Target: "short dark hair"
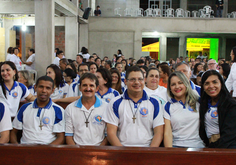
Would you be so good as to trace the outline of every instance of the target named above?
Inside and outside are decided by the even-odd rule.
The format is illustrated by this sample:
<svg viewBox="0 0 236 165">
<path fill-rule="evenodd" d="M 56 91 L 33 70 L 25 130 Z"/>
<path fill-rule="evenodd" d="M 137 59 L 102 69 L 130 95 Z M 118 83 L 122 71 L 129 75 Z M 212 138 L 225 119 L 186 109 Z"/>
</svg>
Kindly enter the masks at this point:
<svg viewBox="0 0 236 165">
<path fill-rule="evenodd" d="M 35 53 L 35 50 L 32 48 L 28 50 L 31 51 L 29 52 Z"/>
<path fill-rule="evenodd" d="M 105 63 L 110 66 L 111 69 L 112 66 L 112 62 L 109 60 L 108 59 Z"/>
<path fill-rule="evenodd" d="M 80 66 L 87 66 L 88 67 L 88 64 L 86 63 L 81 63 L 80 65 L 79 63 L 78 70 L 79 71 Z M 90 68 L 88 68 L 88 69 L 89 69 Z"/>
<path fill-rule="evenodd" d="M 132 72 L 141 72 L 144 78 L 144 76 L 143 71 L 137 66 L 133 66 L 129 68 L 126 72 L 125 79 L 128 79 L 129 74 Z"/>
<path fill-rule="evenodd" d="M 19 52 L 19 48 L 18 47 L 14 47 L 13 50 L 13 54 L 15 50 L 16 48 Z"/>
<path fill-rule="evenodd" d="M 38 86 L 39 82 L 43 80 L 44 81 L 48 81 L 52 82 L 52 90 L 54 87 L 54 82 L 52 78 L 48 76 L 42 76 L 38 78 L 36 82 L 36 88 Z"/>
<path fill-rule="evenodd" d="M 67 65 L 69 64 L 68 60 L 65 58 L 63 58 L 59 60 L 61 61 L 61 62 Z"/>
<path fill-rule="evenodd" d="M 141 69 L 142 68 L 143 69 L 147 72 L 148 71 L 148 67 L 144 65 L 140 66 L 137 66 Z"/>
<path fill-rule="evenodd" d="M 98 56 L 95 60 L 95 63 L 99 58 L 101 60 Z"/>
<path fill-rule="evenodd" d="M 58 56 L 60 54 L 64 52 L 60 50 L 56 52 L 56 56 Z"/>
<path fill-rule="evenodd" d="M 96 71 L 100 73 L 101 73 L 102 76 L 105 81 L 106 79 L 107 83 L 104 85 L 108 88 L 111 88 L 112 86 L 112 79 L 110 71 L 106 70 L 108 69 L 103 68 L 100 68 Z"/>
<path fill-rule="evenodd" d="M 146 78 L 147 78 L 150 71 L 154 70 L 158 71 L 159 74 L 159 70 L 156 68 L 149 68 L 146 72 Z"/>
<path fill-rule="evenodd" d="M 93 56 L 90 56 L 89 59 L 94 58 Z"/>
<path fill-rule="evenodd" d="M 86 78 L 91 79 L 89 80 L 94 80 L 97 88 L 98 84 L 99 86 L 99 82 L 96 76 L 92 73 L 86 73 L 82 75 L 79 81 L 81 86 L 83 80 Z"/>
<path fill-rule="evenodd" d="M 161 65 L 159 66 L 164 74 L 166 73 L 169 77 L 171 73 L 171 72 L 170 68 L 166 65 Z"/>
<path fill-rule="evenodd" d="M 117 62 L 115 65 L 115 69 L 117 65 L 120 64 L 123 66 L 124 65 L 120 62 Z"/>
<path fill-rule="evenodd" d="M 140 58 L 137 62 L 137 64 L 141 64 L 145 63 L 145 61 L 141 59 Z"/>
<path fill-rule="evenodd" d="M 76 74 L 72 69 L 68 68 L 67 67 L 64 71 L 67 76 L 70 77 L 71 77 L 71 79 L 77 78 L 76 77 L 77 75 Z"/>
</svg>

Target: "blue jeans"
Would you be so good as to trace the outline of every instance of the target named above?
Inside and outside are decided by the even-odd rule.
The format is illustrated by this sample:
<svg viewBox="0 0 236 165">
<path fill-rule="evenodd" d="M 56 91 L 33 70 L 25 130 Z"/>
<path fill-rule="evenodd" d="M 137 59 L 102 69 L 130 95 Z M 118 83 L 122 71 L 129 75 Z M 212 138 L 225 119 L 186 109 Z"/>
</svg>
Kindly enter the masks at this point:
<svg viewBox="0 0 236 165">
<path fill-rule="evenodd" d="M 223 9 L 217 9 L 216 16 L 217 17 L 222 17 Z"/>
</svg>

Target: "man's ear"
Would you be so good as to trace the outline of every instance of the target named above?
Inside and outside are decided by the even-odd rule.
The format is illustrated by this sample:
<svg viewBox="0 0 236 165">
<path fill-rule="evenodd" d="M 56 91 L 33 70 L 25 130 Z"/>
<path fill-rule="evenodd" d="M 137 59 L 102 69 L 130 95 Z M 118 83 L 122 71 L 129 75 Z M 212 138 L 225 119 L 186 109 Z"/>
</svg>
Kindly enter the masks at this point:
<svg viewBox="0 0 236 165">
<path fill-rule="evenodd" d="M 127 85 L 127 80 L 125 78 L 124 81 L 125 85 Z"/>
</svg>

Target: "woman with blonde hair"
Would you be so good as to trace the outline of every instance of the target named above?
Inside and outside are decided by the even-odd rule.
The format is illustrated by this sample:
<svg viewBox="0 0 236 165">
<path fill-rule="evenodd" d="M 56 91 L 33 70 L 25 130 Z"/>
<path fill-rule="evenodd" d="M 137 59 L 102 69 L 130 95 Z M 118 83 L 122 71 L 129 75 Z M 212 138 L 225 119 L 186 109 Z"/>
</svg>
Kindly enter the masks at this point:
<svg viewBox="0 0 236 165">
<path fill-rule="evenodd" d="M 35 95 L 34 85 L 34 81 L 32 77 L 32 73 L 27 70 L 20 70 L 22 71 L 18 71 L 18 82 L 22 83 L 23 84 L 28 88 L 29 92 L 33 95 Z"/>
<path fill-rule="evenodd" d="M 170 75 L 168 80 L 167 93 L 172 99 L 166 103 L 164 113 L 165 130 L 164 135 L 164 143 L 165 147 L 184 147 L 199 148 L 203 148 L 204 146 L 203 142 L 200 138 L 199 133 L 199 102 L 198 104 L 199 95 L 192 90 L 190 83 L 186 76 L 182 72 L 176 71 Z"/>
</svg>

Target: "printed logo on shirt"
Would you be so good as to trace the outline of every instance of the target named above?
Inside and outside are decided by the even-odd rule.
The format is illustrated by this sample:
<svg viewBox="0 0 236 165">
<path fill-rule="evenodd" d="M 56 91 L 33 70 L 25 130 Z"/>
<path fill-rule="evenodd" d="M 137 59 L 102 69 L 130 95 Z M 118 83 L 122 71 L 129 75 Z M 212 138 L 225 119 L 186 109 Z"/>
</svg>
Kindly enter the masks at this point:
<svg viewBox="0 0 236 165">
<path fill-rule="evenodd" d="M 147 117 L 148 111 L 148 109 L 144 107 L 140 109 L 140 113 L 142 116 L 143 117 Z"/>
<path fill-rule="evenodd" d="M 61 90 L 59 90 L 59 94 L 62 94 L 64 92 Z"/>
<path fill-rule="evenodd" d="M 156 98 L 160 101 L 161 105 L 165 105 L 166 103 L 167 102 L 160 97 L 157 96 L 153 96 Z"/>
<path fill-rule="evenodd" d="M 17 92 L 13 92 L 12 95 L 15 99 L 18 95 L 18 93 Z"/>
<path fill-rule="evenodd" d="M 111 100 L 110 98 L 106 98 L 105 100 L 108 104 Z"/>
<path fill-rule="evenodd" d="M 50 122 L 50 118 L 48 117 L 44 117 L 42 121 L 44 125 L 45 124 L 49 124 Z"/>
<path fill-rule="evenodd" d="M 212 119 L 216 119 L 218 116 L 217 110 L 213 110 L 211 113 L 211 115 Z"/>
<path fill-rule="evenodd" d="M 102 118 L 102 116 L 100 115 L 96 115 L 94 116 L 95 122 L 94 120 L 93 124 L 102 125 L 103 125 Z"/>
</svg>

